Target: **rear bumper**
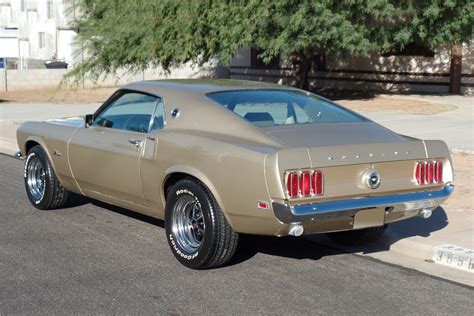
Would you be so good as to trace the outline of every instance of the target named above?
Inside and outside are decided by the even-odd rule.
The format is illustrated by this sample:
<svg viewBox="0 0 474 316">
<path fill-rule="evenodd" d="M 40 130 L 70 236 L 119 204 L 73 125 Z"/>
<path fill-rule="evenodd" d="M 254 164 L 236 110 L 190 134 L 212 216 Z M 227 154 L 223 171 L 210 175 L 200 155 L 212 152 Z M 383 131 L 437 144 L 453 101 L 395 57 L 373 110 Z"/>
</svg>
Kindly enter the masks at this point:
<svg viewBox="0 0 474 316">
<path fill-rule="evenodd" d="M 445 185 L 442 189 L 409 193 L 370 197 L 307 204 L 295 205 L 284 204 L 276 202 L 272 203 L 274 213 L 278 220 L 286 224 L 301 223 L 309 223 L 326 220 L 332 220 L 346 218 L 354 216 L 360 210 L 385 207 L 388 212 L 403 212 L 420 210 L 429 208 L 434 209 L 448 198 L 454 190 L 454 185 Z"/>
</svg>

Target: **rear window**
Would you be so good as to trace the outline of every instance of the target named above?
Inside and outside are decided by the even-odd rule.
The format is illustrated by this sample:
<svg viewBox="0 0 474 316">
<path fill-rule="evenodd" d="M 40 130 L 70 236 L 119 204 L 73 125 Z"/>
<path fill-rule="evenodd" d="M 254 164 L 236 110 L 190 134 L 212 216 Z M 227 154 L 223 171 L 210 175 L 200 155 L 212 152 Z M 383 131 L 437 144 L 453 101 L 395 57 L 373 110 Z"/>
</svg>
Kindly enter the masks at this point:
<svg viewBox="0 0 474 316">
<path fill-rule="evenodd" d="M 317 96 L 298 91 L 280 90 L 241 90 L 237 91 L 229 91 L 209 93 L 207 97 L 230 110 L 241 117 L 258 127 L 267 127 L 285 125 L 323 123 L 348 122 L 360 122 L 365 120 L 363 118 L 337 105 Z"/>
</svg>

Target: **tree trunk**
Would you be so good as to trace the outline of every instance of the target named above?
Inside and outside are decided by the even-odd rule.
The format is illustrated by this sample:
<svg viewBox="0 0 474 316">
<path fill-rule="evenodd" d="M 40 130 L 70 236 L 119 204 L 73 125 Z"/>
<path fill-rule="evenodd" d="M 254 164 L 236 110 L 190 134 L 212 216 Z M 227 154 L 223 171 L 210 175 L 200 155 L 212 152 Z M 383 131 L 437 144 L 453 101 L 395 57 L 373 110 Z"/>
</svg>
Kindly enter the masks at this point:
<svg viewBox="0 0 474 316">
<path fill-rule="evenodd" d="M 293 68 L 295 72 L 295 86 L 302 89 L 309 90 L 309 83 L 308 76 L 311 69 L 312 63 L 312 56 L 308 56 L 308 55 L 301 51 L 296 51 L 298 52 L 293 53 L 291 57 L 291 61 Z"/>
<path fill-rule="evenodd" d="M 449 91 L 453 94 L 461 94 L 461 84 L 462 62 L 462 45 L 458 44 L 452 46 L 451 51 L 450 77 L 450 86 Z"/>
</svg>

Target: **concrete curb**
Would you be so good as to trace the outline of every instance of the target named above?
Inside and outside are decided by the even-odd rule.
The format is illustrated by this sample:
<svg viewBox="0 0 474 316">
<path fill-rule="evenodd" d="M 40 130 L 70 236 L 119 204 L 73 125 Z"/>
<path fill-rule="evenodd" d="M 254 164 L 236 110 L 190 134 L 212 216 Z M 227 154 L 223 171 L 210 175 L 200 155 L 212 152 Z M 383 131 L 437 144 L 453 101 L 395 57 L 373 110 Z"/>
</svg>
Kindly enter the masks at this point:
<svg viewBox="0 0 474 316">
<path fill-rule="evenodd" d="M 335 242 L 323 235 L 315 235 L 302 237 L 312 242 L 353 254 L 373 258 L 385 262 L 409 268 L 431 275 L 474 287 L 474 278 L 472 272 L 467 271 L 454 268 L 450 266 L 439 264 L 432 259 L 435 248 L 444 244 L 442 243 L 418 236 L 408 236 L 398 232 L 388 229 L 379 241 L 371 245 L 363 246 L 355 246 L 343 245 Z"/>
</svg>

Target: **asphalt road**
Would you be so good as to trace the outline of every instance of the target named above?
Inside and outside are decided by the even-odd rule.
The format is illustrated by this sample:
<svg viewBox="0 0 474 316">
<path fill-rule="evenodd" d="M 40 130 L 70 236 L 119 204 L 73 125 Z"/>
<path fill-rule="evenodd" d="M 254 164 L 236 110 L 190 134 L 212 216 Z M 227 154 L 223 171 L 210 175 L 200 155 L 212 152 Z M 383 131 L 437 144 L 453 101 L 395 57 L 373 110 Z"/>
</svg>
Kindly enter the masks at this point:
<svg viewBox="0 0 474 316">
<path fill-rule="evenodd" d="M 334 314 L 362 313 L 379 314 L 403 314 L 410 313 L 433 314 L 473 314 L 473 289 L 416 272 L 327 248 L 303 239 L 287 238 L 246 237 L 240 248 L 236 259 L 228 266 L 217 270 L 193 271 L 180 266 L 169 250 L 161 221 L 98 202 L 85 199 L 75 199 L 69 208 L 52 211 L 39 211 L 31 207 L 24 192 L 21 161 L 0 154 L 0 314 L 62 314 L 66 313 L 147 314 L 155 313 L 166 314 L 313 314 L 321 313 Z"/>
</svg>

